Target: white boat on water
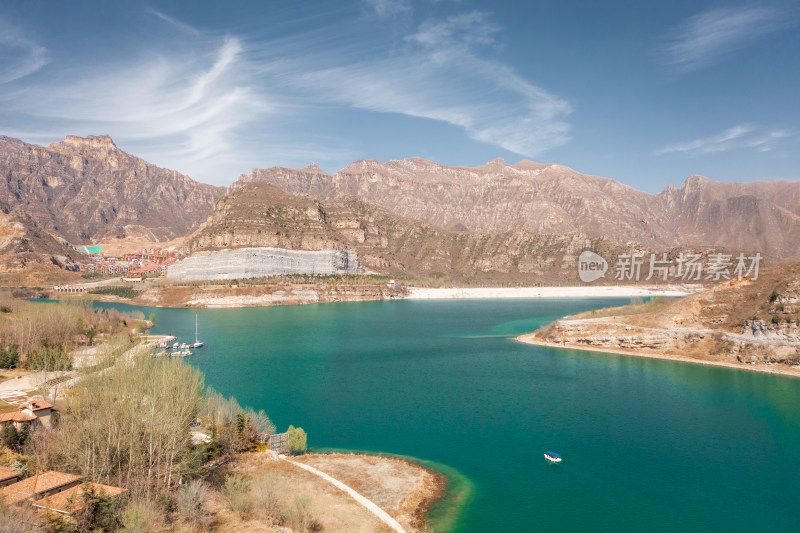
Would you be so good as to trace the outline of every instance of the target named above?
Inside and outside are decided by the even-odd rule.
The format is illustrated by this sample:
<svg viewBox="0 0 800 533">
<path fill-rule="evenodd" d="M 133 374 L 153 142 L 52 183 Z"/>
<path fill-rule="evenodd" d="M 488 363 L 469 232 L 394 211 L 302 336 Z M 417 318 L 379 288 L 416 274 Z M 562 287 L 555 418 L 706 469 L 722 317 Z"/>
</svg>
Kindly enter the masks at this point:
<svg viewBox="0 0 800 533">
<path fill-rule="evenodd" d="M 196 334 L 195 343 L 191 346 L 194 348 L 199 348 L 203 346 L 203 342 L 198 340 L 198 316 L 196 313 Z"/>
<path fill-rule="evenodd" d="M 562 460 L 561 455 L 553 452 L 546 451 L 544 454 L 544 458 L 549 462 L 554 463 L 560 463 Z"/>
</svg>

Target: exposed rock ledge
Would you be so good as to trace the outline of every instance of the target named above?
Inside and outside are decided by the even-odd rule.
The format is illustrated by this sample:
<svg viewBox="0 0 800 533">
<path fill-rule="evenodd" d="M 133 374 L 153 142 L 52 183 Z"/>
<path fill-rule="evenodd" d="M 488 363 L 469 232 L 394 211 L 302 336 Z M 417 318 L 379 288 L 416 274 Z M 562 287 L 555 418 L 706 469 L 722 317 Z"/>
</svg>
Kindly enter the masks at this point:
<svg viewBox="0 0 800 533">
<path fill-rule="evenodd" d="M 383 283 L 371 283 L 354 285 L 317 283 L 315 284 L 272 284 L 252 286 L 226 286 L 216 285 L 182 286 L 157 286 L 149 288 L 132 300 L 123 300 L 113 296 L 105 296 L 98 298 L 107 301 L 122 301 L 133 304 L 160 307 L 195 307 L 222 308 L 271 306 L 363 301 L 390 300 L 403 298 L 406 293 L 405 289 L 390 287 Z"/>
<path fill-rule="evenodd" d="M 192 281 L 253 278 L 281 275 L 300 274 L 326 275 L 347 274 L 363 274 L 368 273 L 361 264 L 356 253 L 348 250 L 303 251 L 264 247 L 266 248 L 247 248 L 214 252 L 200 252 L 186 258 L 170 267 L 167 274 L 168 279 L 176 281 Z"/>
<path fill-rule="evenodd" d="M 754 326 L 748 323 L 742 334 L 702 328 L 693 329 L 646 327 L 625 322 L 626 317 L 612 316 L 599 319 L 562 319 L 532 333 L 519 336 L 517 340 L 524 343 L 563 348 L 605 352 L 699 363 L 800 376 L 800 343 L 791 327 L 787 327 L 785 332 L 769 331 L 761 335 L 753 333 Z"/>
</svg>

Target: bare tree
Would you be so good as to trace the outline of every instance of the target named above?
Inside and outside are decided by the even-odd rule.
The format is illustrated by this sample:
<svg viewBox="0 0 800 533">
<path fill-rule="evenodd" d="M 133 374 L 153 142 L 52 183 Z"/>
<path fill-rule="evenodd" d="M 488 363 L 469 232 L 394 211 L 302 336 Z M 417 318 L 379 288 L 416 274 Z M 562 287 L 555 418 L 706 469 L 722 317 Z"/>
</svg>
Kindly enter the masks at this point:
<svg viewBox="0 0 800 533">
<path fill-rule="evenodd" d="M 182 459 L 191 449 L 189 426 L 196 418 L 199 398 L 204 385 L 200 372 L 180 361 L 144 356 L 131 357 L 119 356 L 103 370 L 87 375 L 74 389 L 70 414 L 63 417 L 56 431 L 59 448 L 50 462 L 61 463 L 61 467 L 97 481 L 120 485 L 129 489 L 133 498 L 149 498 L 177 485 Z"/>
</svg>

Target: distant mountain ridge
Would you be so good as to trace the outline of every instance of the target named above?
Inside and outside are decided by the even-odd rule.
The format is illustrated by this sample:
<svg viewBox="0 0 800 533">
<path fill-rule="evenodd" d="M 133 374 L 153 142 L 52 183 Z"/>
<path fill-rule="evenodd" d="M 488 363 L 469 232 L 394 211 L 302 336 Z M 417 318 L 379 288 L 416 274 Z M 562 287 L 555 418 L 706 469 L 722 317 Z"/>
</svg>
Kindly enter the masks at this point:
<svg viewBox="0 0 800 533">
<path fill-rule="evenodd" d="M 77 244 L 98 241 L 108 236 L 124 233 L 130 229 L 150 234 L 153 240 L 168 240 L 188 234 L 203 221 L 225 189 L 197 182 L 176 171 L 160 168 L 117 148 L 110 136 L 89 136 L 85 138 L 70 136 L 47 147 L 27 143 L 0 135 L 0 210 L 8 214 L 26 216 L 43 229 Z"/>
<path fill-rule="evenodd" d="M 354 250 L 367 268 L 377 272 L 480 283 L 574 282 L 577 255 L 589 248 L 608 258 L 623 253 L 669 252 L 671 258 L 685 250 L 723 249 L 756 252 L 772 257 L 797 258 L 800 254 L 800 182 L 721 183 L 692 175 L 678 188 L 670 186 L 658 194 L 648 194 L 608 178 L 581 174 L 562 165 L 521 161 L 511 166 L 500 158 L 477 167 L 449 167 L 418 158 L 384 163 L 373 160 L 358 161 L 334 174 L 326 174 L 317 164 L 298 169 L 275 167 L 243 175 L 227 189 L 199 183 L 175 171 L 159 168 L 117 148 L 109 136 L 68 137 L 45 148 L 0 135 L 0 229 L 5 228 L 4 264 L 21 272 L 37 261 L 53 267 L 72 260 L 68 243 L 84 244 L 123 234 L 152 237 L 152 241 L 185 237 L 189 252 L 270 246 L 295 250 Z"/>
<path fill-rule="evenodd" d="M 588 248 L 610 258 L 630 251 L 632 247 L 605 237 L 592 237 L 579 233 L 544 235 L 522 230 L 491 234 L 446 230 L 425 222 L 396 215 L 387 210 L 351 197 L 326 201 L 315 200 L 307 195 L 287 193 L 269 183 L 259 181 L 239 185 L 218 202 L 205 223 L 186 243 L 190 253 L 259 248 L 278 248 L 294 250 L 346 250 L 356 252 L 362 264 L 369 270 L 394 276 L 471 284 L 578 283 L 577 266 L 579 253 Z M 640 253 L 656 252 L 637 245 Z"/>
<path fill-rule="evenodd" d="M 690 176 L 680 188 L 670 187 L 655 195 L 642 192 L 611 179 L 581 174 L 565 166 L 542 164 L 524 160 L 511 166 L 500 158 L 478 167 L 449 167 L 418 158 L 383 163 L 373 160 L 360 160 L 333 174 L 327 174 L 316 164 L 298 170 L 279 167 L 255 169 L 248 175 L 242 175 L 231 187 L 231 191 L 250 182 L 268 182 L 292 194 L 306 194 L 321 201 L 354 197 L 403 217 L 419 220 L 449 230 L 488 234 L 522 231 L 545 235 L 582 234 L 661 249 L 685 246 L 720 246 L 757 251 L 786 259 L 800 257 L 800 182 L 719 183 L 699 176 Z"/>
</svg>

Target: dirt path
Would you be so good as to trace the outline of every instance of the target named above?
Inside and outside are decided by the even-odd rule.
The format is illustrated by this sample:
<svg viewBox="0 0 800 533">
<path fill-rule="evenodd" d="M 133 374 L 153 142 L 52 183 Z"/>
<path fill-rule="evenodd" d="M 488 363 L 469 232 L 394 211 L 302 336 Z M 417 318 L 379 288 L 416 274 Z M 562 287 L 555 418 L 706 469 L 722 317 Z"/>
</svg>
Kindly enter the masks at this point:
<svg viewBox="0 0 800 533">
<path fill-rule="evenodd" d="M 398 533 L 407 533 L 407 531 L 393 518 L 376 504 L 357 492 L 347 485 L 325 473 L 309 465 L 294 461 L 285 456 L 280 456 L 282 459 L 318 476 L 342 490 L 371 512 L 391 528 Z"/>
</svg>

